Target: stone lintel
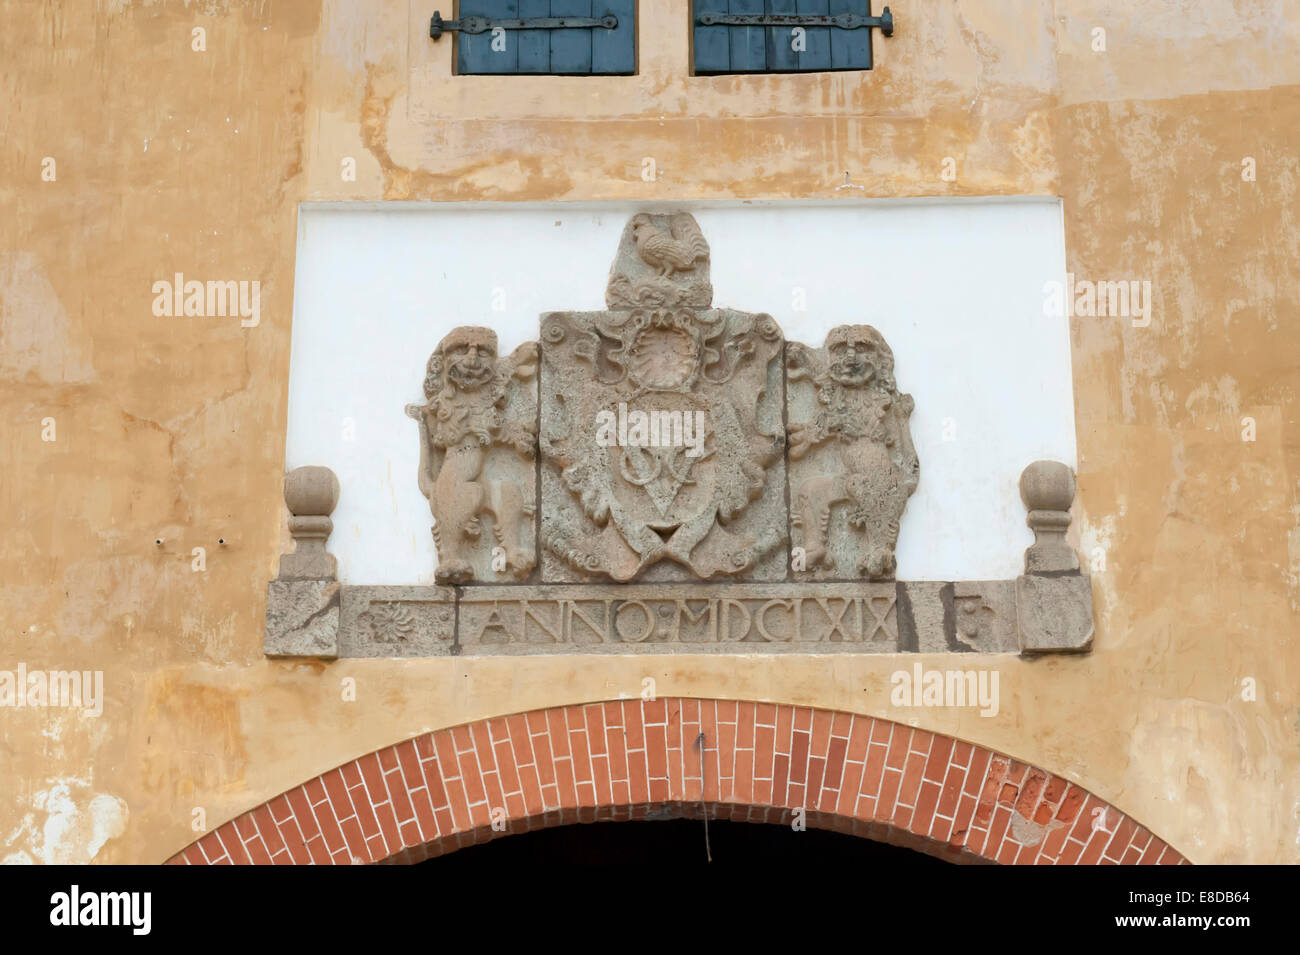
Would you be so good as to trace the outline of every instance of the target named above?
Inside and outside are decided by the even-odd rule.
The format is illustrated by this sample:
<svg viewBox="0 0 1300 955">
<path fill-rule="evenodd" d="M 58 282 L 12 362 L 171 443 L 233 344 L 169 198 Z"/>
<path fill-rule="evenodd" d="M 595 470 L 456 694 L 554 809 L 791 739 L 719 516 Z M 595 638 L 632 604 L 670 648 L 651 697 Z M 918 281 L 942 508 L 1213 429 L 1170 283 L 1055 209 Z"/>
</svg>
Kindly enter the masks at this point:
<svg viewBox="0 0 1300 955">
<path fill-rule="evenodd" d="M 453 588 L 442 586 L 347 586 L 343 591 L 339 644 L 339 657 L 428 657 L 453 655 L 455 632 L 455 592 Z"/>
<path fill-rule="evenodd" d="M 267 655 L 354 658 L 574 654 L 719 653 L 723 654 L 822 653 L 1012 653 L 1075 652 L 1090 649 L 1093 628 L 1090 577 L 1081 574 L 1026 575 L 1015 580 L 733 584 L 576 584 L 452 587 L 436 586 L 343 586 L 331 580 L 270 582 L 265 646 Z"/>
</svg>

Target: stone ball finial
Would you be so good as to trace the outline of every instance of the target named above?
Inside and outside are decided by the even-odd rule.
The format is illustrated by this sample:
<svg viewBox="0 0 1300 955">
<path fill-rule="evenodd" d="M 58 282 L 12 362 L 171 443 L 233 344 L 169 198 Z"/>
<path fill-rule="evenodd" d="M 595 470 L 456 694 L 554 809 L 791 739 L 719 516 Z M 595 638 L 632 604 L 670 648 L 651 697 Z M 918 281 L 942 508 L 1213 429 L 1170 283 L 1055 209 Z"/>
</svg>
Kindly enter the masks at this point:
<svg viewBox="0 0 1300 955">
<path fill-rule="evenodd" d="M 279 579 L 334 579 L 337 571 L 336 559 L 325 550 L 325 543 L 334 527 L 330 516 L 337 504 L 341 485 L 332 470 L 323 466 L 303 466 L 290 471 L 284 479 L 284 500 L 290 512 L 288 528 L 296 544 L 296 550 L 281 557 Z"/>
<path fill-rule="evenodd" d="M 1022 473 L 1019 483 L 1021 498 L 1028 510 L 1069 511 L 1077 489 L 1073 471 L 1066 465 L 1058 461 L 1040 460 L 1029 464 Z"/>
<path fill-rule="evenodd" d="M 291 514 L 299 516 L 328 517 L 337 505 L 340 491 L 339 481 L 331 469 L 323 466 L 302 466 L 294 469 L 287 474 L 284 481 L 284 500 Z"/>
<path fill-rule="evenodd" d="M 1025 553 L 1026 573 L 1078 572 L 1079 568 L 1077 556 L 1064 538 L 1072 520 L 1069 511 L 1077 487 L 1072 469 L 1063 463 L 1049 460 L 1040 460 L 1032 463 L 1023 471 L 1020 480 L 1021 497 L 1028 510 L 1027 523 L 1035 535 L 1035 542 Z"/>
</svg>

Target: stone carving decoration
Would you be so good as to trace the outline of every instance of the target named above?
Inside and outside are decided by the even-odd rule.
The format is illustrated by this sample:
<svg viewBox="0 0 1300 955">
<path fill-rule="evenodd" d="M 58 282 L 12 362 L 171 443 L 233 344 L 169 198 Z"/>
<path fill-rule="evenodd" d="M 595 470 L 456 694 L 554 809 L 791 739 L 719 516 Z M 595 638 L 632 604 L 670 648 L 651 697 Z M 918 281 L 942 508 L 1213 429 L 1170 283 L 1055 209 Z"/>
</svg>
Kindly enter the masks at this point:
<svg viewBox="0 0 1300 955">
<path fill-rule="evenodd" d="M 770 315 L 713 307 L 709 246 L 694 217 L 680 213 L 634 215 L 623 231 L 607 285 L 605 311 L 542 314 L 539 339 L 501 357 L 491 329 L 460 326 L 444 337 L 427 362 L 423 402 L 405 407 L 420 429 L 418 487 L 429 501 L 438 560 L 434 586 L 342 585 L 325 546 L 340 486 L 327 467 L 297 468 L 286 477 L 285 498 L 297 547 L 268 586 L 266 654 L 329 658 L 598 653 L 1034 653 L 1088 650 L 1094 632 L 1090 583 L 1066 537 L 1075 487 L 1071 469 L 1055 461 L 1032 462 L 1019 483 L 1036 543 L 1025 552 L 1025 573 L 1014 580 L 898 581 L 895 551 L 907 502 L 919 484 L 920 468 L 909 425 L 915 401 L 897 386 L 893 354 L 882 333 L 867 324 L 834 327 L 820 348 L 786 341 Z"/>
<path fill-rule="evenodd" d="M 498 358 L 496 334 L 487 328 L 460 327 L 444 337 L 428 360 L 424 382 L 425 404 L 407 406 L 406 413 L 418 422 L 420 442 L 419 488 L 428 499 L 435 522 L 432 529 L 438 556 L 437 583 L 451 583 L 528 577 L 536 562 L 532 516 L 535 512 L 535 483 L 532 464 L 536 450 L 536 344 L 526 343 L 507 358 Z M 485 517 L 490 524 L 491 534 L 485 534 Z"/>
<path fill-rule="evenodd" d="M 909 418 L 914 406 L 912 396 L 900 392 L 895 381 L 893 353 L 879 332 L 867 324 L 833 328 L 819 351 L 795 342 L 787 345 L 786 363 L 792 522 L 796 570 L 810 577 L 887 579 L 894 577 L 896 545 L 903 511 L 919 480 L 919 464 L 909 431 Z M 843 524 L 835 526 L 837 512 L 842 512 Z"/>
<path fill-rule="evenodd" d="M 541 404 L 543 580 L 552 581 L 598 580 L 777 579 L 784 578 L 784 471 L 780 397 L 781 332 L 771 316 L 710 307 L 711 290 L 703 271 L 710 252 L 692 216 L 635 216 L 626 228 L 609 284 L 609 311 L 547 313 L 541 323 L 542 390 Z"/>
<path fill-rule="evenodd" d="M 656 306 L 679 306 L 709 308 L 713 295 L 709 272 L 709 247 L 696 221 L 689 214 L 680 213 L 672 215 L 637 214 L 625 228 L 607 286 L 606 301 L 608 309 L 631 309 Z"/>
<path fill-rule="evenodd" d="M 330 516 L 339 499 L 340 487 L 337 478 L 329 468 L 307 465 L 290 471 L 284 480 L 284 499 L 290 513 L 288 528 L 295 542 L 295 550 L 281 557 L 277 578 L 269 582 L 264 649 L 269 656 L 311 656 L 330 658 L 337 657 L 341 588 L 337 580 L 337 561 L 326 550 L 326 542 L 334 526 Z"/>
</svg>

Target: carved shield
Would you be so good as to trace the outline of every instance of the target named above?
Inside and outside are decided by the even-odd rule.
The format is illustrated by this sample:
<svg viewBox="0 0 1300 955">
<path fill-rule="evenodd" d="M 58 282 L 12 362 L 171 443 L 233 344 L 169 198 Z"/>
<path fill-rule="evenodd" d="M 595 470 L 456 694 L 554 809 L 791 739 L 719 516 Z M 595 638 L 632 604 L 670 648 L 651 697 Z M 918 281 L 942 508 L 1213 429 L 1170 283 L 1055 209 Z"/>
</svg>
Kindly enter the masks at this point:
<svg viewBox="0 0 1300 955">
<path fill-rule="evenodd" d="M 543 452 L 565 489 L 581 509 L 580 517 L 543 507 L 552 520 L 542 533 L 572 568 L 625 581 L 665 559 L 687 569 L 691 576 L 744 575 L 782 539 L 780 534 L 739 533 L 718 525 L 738 522 L 766 488 L 769 468 L 781 459 L 782 437 L 776 421 L 759 421 L 770 374 L 783 347 L 779 330 L 770 317 L 729 311 L 663 308 L 597 313 L 554 313 L 544 317 L 542 333 L 548 407 L 543 410 Z"/>
</svg>

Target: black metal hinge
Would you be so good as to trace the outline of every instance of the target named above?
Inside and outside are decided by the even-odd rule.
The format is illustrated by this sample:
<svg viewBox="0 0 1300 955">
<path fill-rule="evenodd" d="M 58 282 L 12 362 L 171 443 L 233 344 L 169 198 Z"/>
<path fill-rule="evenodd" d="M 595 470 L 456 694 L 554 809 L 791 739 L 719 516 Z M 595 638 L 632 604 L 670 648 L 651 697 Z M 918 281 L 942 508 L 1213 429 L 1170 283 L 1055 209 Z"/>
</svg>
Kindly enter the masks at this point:
<svg viewBox="0 0 1300 955">
<path fill-rule="evenodd" d="M 885 6 L 880 17 L 851 14 L 826 15 L 742 14 L 701 14 L 696 17 L 695 24 L 703 26 L 811 27 L 832 27 L 842 29 L 852 29 L 880 27 L 884 36 L 892 37 L 894 24 L 890 8 Z"/>
<path fill-rule="evenodd" d="M 436 41 L 446 32 L 456 31 L 472 34 L 482 33 L 498 28 L 509 30 L 584 28 L 615 29 L 618 25 L 618 17 L 611 15 L 600 17 L 542 17 L 509 19 L 474 16 L 463 17 L 457 20 L 444 20 L 436 10 L 431 19 L 429 36 Z"/>
</svg>

